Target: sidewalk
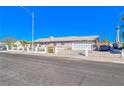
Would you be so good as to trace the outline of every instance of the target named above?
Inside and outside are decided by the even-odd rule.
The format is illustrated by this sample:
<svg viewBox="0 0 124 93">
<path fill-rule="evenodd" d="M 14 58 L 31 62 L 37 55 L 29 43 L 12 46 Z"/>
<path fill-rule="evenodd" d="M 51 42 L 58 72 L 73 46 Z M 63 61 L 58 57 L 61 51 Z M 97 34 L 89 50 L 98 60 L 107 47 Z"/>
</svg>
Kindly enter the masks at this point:
<svg viewBox="0 0 124 93">
<path fill-rule="evenodd" d="M 15 54 L 19 54 L 32 55 L 43 56 L 58 57 L 68 58 L 77 59 L 91 61 L 99 62 L 114 63 L 119 63 L 124 64 L 124 59 L 121 59 L 121 57 L 111 57 L 97 56 L 92 56 L 90 55 L 87 57 L 83 55 L 81 55 L 77 54 L 79 55 L 75 54 L 70 55 L 72 54 L 65 54 L 59 53 L 59 54 L 45 53 L 40 53 L 32 52 L 34 53 L 30 52 L 26 52 L 14 51 L 0 51 L 1 52 Z"/>
</svg>

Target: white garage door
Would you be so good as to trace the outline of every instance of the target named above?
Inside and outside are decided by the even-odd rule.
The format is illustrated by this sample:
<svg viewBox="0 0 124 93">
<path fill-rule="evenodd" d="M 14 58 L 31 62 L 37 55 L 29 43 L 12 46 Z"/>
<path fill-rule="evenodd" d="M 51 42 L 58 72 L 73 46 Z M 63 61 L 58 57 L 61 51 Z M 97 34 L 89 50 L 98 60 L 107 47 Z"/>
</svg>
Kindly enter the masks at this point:
<svg viewBox="0 0 124 93">
<path fill-rule="evenodd" d="M 72 45 L 72 49 L 75 50 L 86 50 L 84 49 L 92 50 L 92 44 L 86 44 L 80 43 L 82 44 L 74 43 Z"/>
</svg>

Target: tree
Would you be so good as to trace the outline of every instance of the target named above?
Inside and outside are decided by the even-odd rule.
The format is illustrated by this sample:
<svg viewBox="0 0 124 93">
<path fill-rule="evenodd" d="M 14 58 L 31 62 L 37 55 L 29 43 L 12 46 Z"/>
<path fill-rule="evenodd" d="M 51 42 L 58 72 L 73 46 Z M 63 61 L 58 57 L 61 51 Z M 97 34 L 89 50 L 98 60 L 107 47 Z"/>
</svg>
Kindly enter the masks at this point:
<svg viewBox="0 0 124 93">
<path fill-rule="evenodd" d="M 4 39 L 2 40 L 5 44 L 11 46 L 9 45 L 14 45 L 14 42 L 18 40 L 14 37 L 4 37 L 6 38 L 2 38 Z"/>
<path fill-rule="evenodd" d="M 106 40 L 108 39 L 103 39 L 102 42 L 103 43 L 109 42 Z"/>
<path fill-rule="evenodd" d="M 103 43 L 104 43 L 108 42 L 106 38 L 106 33 L 104 31 L 104 36 L 102 42 Z"/>
<path fill-rule="evenodd" d="M 20 43 L 24 46 L 27 44 L 29 44 L 29 42 L 25 40 L 19 40 Z"/>
<path fill-rule="evenodd" d="M 19 42 L 21 42 L 23 44 L 28 44 L 29 42 L 25 40 L 19 40 Z"/>
<path fill-rule="evenodd" d="M 124 32 L 122 32 L 122 38 L 124 38 Z"/>
<path fill-rule="evenodd" d="M 120 14 L 122 15 L 121 16 L 120 21 L 124 21 L 124 12 Z M 124 40 L 124 30 L 121 35 Z M 124 28 L 124 25 L 121 25 L 120 28 Z"/>
</svg>

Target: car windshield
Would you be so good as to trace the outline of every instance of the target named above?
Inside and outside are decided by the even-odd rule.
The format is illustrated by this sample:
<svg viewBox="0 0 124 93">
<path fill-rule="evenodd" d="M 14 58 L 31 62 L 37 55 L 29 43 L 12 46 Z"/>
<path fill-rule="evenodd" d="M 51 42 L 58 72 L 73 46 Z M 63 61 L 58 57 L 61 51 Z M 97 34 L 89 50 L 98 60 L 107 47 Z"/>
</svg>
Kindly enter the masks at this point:
<svg viewBox="0 0 124 93">
<path fill-rule="evenodd" d="M 108 47 L 104 45 L 102 46 L 100 47 Z"/>
</svg>

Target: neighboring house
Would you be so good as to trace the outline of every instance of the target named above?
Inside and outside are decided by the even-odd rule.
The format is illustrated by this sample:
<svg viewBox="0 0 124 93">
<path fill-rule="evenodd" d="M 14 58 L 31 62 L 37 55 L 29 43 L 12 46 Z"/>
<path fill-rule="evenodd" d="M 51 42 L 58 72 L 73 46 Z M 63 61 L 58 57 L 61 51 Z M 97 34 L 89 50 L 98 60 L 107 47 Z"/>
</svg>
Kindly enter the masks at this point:
<svg viewBox="0 0 124 93">
<path fill-rule="evenodd" d="M 17 49 L 20 49 L 18 50 L 22 49 L 21 50 L 25 48 L 24 47 L 23 45 L 20 41 L 16 41 L 14 44 L 16 45 Z"/>
<path fill-rule="evenodd" d="M 71 48 L 73 50 L 83 50 L 87 48 L 89 50 L 93 50 L 97 49 L 97 41 L 99 40 L 99 36 L 69 36 L 67 37 L 58 37 L 54 38 L 54 37 L 47 38 L 43 38 L 36 40 L 35 39 L 35 43 L 42 45 L 46 45 L 55 46 L 59 48 L 63 48 L 67 49 Z"/>
<path fill-rule="evenodd" d="M 0 46 L 4 46 L 5 44 L 6 43 L 0 42 Z"/>
<path fill-rule="evenodd" d="M 20 41 L 16 41 L 14 44 L 18 47 L 22 46 L 21 47 L 23 46 L 21 42 Z"/>
</svg>

